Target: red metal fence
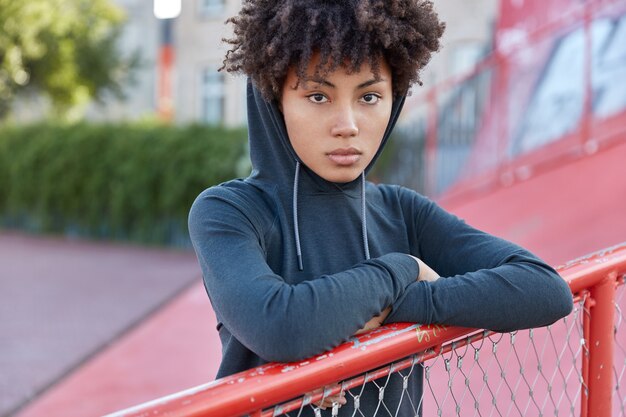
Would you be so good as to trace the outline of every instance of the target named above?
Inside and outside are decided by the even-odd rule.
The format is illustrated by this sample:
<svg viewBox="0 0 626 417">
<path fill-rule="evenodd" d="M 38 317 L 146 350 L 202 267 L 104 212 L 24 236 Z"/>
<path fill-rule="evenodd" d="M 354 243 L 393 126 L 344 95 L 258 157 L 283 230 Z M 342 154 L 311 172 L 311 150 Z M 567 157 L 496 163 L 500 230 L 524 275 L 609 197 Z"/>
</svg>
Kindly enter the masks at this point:
<svg viewBox="0 0 626 417">
<path fill-rule="evenodd" d="M 385 402 L 385 388 L 392 377 L 404 380 L 402 398 L 409 403 L 415 414 L 446 416 L 535 416 L 562 415 L 600 417 L 625 415 L 626 390 L 622 385 L 626 380 L 626 329 L 622 310 L 626 305 L 626 291 L 622 285 L 626 272 L 626 243 L 571 262 L 558 268 L 560 274 L 568 281 L 575 300 L 575 310 L 567 317 L 548 327 L 510 333 L 501 333 L 437 325 L 397 324 L 385 326 L 354 338 L 332 351 L 297 363 L 272 363 L 116 413 L 109 416 L 231 416 L 322 415 L 316 406 L 323 398 L 343 393 L 355 409 L 352 415 L 365 416 L 360 408 L 364 384 L 375 384 L 379 403 L 374 415 L 397 416 L 397 410 L 388 408 Z M 423 395 L 417 399 L 407 386 L 408 376 L 420 366 L 424 374 Z M 339 415 L 338 403 L 326 410 L 324 415 Z"/>
</svg>

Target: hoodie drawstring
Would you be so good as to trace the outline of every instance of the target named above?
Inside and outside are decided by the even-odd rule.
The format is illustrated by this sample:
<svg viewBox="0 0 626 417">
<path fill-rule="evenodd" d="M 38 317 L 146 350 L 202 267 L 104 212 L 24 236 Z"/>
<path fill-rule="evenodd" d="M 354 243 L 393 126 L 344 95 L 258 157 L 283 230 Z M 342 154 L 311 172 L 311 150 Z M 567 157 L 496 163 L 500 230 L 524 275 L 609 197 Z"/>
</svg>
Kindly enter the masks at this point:
<svg viewBox="0 0 626 417">
<path fill-rule="evenodd" d="M 361 194 L 362 216 L 362 228 L 364 251 L 366 260 L 370 260 L 370 256 L 369 247 L 367 233 L 366 210 L 365 185 L 365 174 L 366 173 L 362 172 L 361 177 L 362 181 L 361 182 Z"/>
<path fill-rule="evenodd" d="M 294 178 L 293 195 L 292 202 L 293 200 L 293 211 L 294 233 L 296 247 L 296 252 L 299 270 L 303 271 L 303 265 L 298 220 L 298 189 L 300 166 L 300 162 L 296 160 L 296 166 Z M 364 171 L 361 175 L 361 204 L 362 230 L 365 259 L 369 261 L 370 255 L 367 233 L 366 210 L 365 187 L 365 174 Z"/>
<path fill-rule="evenodd" d="M 301 249 L 299 233 L 298 218 L 298 185 L 300 166 L 300 162 L 296 160 L 296 166 L 294 179 L 293 194 L 293 213 L 294 231 L 296 246 L 296 250 L 299 270 L 302 271 L 303 270 L 303 266 Z"/>
</svg>

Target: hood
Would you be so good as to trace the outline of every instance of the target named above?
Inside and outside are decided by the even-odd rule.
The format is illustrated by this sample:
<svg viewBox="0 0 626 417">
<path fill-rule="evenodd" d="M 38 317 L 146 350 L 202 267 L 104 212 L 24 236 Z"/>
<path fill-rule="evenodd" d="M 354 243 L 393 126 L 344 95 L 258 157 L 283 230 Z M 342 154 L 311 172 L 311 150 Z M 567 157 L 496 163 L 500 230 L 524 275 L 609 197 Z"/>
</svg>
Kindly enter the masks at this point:
<svg viewBox="0 0 626 417">
<path fill-rule="evenodd" d="M 275 101 L 269 102 L 263 98 L 262 94 L 249 79 L 247 86 L 247 108 L 250 154 L 252 165 L 252 172 L 249 179 L 254 182 L 278 184 L 280 188 L 291 187 L 298 162 L 301 166 L 300 187 L 311 187 L 317 192 L 343 190 L 341 191 L 358 190 L 360 179 L 344 184 L 332 183 L 320 177 L 304 165 L 295 152 L 289 140 L 283 116 Z M 370 171 L 382 152 L 396 123 L 405 101 L 405 97 L 403 96 L 394 100 L 388 125 L 386 129 L 380 146 L 373 159 L 365 170 L 365 175 Z"/>
<path fill-rule="evenodd" d="M 360 197 L 361 236 L 364 259 L 370 259 L 367 231 L 367 208 L 365 190 L 365 177 L 382 152 L 404 104 L 405 96 L 394 100 L 389 121 L 379 148 L 372 160 L 360 177 L 348 183 L 333 183 L 322 178 L 305 166 L 295 152 L 289 140 L 283 116 L 275 101 L 269 102 L 265 100 L 259 90 L 253 86 L 252 82 L 248 81 L 247 94 L 249 142 L 252 165 L 252 172 L 246 181 L 277 196 L 281 204 L 291 215 L 291 226 L 293 233 L 293 241 L 296 251 L 297 267 L 300 272 L 304 270 L 299 227 L 300 226 L 298 196 L 305 194 L 325 195 L 341 193 L 351 198 Z M 307 202 L 315 205 L 317 200 Z M 291 207 L 287 204 L 291 199 Z M 348 204 L 348 200 L 343 200 Z"/>
</svg>

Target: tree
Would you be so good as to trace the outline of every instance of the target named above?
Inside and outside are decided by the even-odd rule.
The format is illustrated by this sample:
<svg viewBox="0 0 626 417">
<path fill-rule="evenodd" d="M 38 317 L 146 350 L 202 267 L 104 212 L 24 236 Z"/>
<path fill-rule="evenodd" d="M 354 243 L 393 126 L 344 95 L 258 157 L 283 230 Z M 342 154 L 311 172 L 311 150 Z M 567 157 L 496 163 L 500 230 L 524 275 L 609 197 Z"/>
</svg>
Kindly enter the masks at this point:
<svg viewBox="0 0 626 417">
<path fill-rule="evenodd" d="M 71 109 L 79 108 L 91 99 L 101 100 L 104 92 L 110 92 L 119 98 L 123 97 L 122 86 L 138 63 L 137 53 L 124 58 L 117 49 L 116 43 L 120 35 L 124 16 L 123 11 L 106 0 L 30 0 L 26 1 L 0 0 L 0 120 L 7 115 L 15 98 L 22 94 L 33 92 L 41 93 L 50 99 L 53 115 L 65 117 Z"/>
</svg>

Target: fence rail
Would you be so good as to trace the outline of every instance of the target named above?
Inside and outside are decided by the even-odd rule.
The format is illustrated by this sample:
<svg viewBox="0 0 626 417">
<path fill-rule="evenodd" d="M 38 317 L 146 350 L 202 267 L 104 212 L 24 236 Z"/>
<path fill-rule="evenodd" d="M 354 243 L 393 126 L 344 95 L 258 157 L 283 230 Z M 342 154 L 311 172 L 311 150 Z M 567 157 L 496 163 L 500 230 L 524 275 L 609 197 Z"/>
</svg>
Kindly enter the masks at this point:
<svg viewBox="0 0 626 417">
<path fill-rule="evenodd" d="M 396 416 L 399 410 L 388 409 L 384 391 L 391 378 L 401 382 L 403 389 L 400 401 L 410 405 L 415 416 L 428 409 L 428 415 L 477 415 L 481 416 L 574 415 L 597 417 L 625 415 L 626 392 L 621 386 L 626 369 L 626 330 L 622 308 L 626 306 L 625 288 L 621 285 L 626 275 L 626 243 L 570 262 L 558 268 L 559 274 L 568 281 L 575 300 L 575 309 L 571 315 L 548 327 L 504 334 L 442 325 L 394 324 L 385 326 L 357 337 L 329 352 L 295 363 L 272 363 L 112 414 L 108 417 L 134 416 L 237 416 L 246 414 L 265 417 L 279 415 L 322 415 L 317 405 L 324 398 L 343 393 L 356 411 L 351 415 L 365 416 L 360 407 L 364 384 L 375 384 L 379 403 L 374 415 Z M 408 376 L 417 369 L 424 374 L 423 396 L 415 399 L 407 386 Z M 338 408 L 335 404 L 323 414 L 337 415 Z"/>
</svg>

